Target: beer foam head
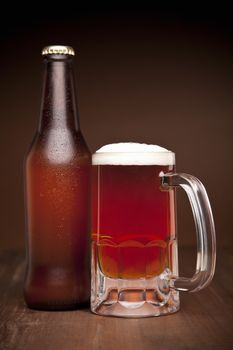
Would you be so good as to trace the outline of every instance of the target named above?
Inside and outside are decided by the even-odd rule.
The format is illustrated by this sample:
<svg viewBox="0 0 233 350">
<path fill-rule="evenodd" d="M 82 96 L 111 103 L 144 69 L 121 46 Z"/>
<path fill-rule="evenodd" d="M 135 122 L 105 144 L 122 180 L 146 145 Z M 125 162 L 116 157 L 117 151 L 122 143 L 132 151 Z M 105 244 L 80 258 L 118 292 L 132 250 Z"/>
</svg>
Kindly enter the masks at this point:
<svg viewBox="0 0 233 350">
<path fill-rule="evenodd" d="M 175 154 L 171 151 L 157 145 L 136 143 L 132 142 L 126 142 L 124 143 L 115 143 L 106 145 L 102 147 L 95 152 L 92 157 L 92 164 L 95 165 L 166 165 L 175 165 Z"/>
</svg>

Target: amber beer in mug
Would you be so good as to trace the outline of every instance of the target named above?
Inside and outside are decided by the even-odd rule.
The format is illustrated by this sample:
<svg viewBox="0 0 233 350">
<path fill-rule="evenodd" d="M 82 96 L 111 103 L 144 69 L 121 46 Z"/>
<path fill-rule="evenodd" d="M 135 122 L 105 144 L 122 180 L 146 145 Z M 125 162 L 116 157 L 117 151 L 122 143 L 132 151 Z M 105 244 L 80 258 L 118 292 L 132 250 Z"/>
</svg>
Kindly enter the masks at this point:
<svg viewBox="0 0 233 350">
<path fill-rule="evenodd" d="M 122 143 L 104 146 L 93 155 L 92 218 L 92 288 L 91 305 L 92 311 L 98 314 L 129 317 L 156 316 L 176 312 L 179 308 L 179 290 L 193 290 L 202 288 L 209 282 L 212 277 L 215 262 L 214 251 L 214 227 L 207 195 L 199 181 L 193 176 L 191 180 L 201 188 L 206 206 L 202 205 L 204 218 L 195 217 L 200 220 L 198 227 L 205 222 L 209 232 L 200 229 L 200 235 L 208 236 L 209 248 L 199 245 L 200 252 L 205 258 L 202 262 L 205 272 L 197 267 L 197 276 L 192 279 L 178 278 L 178 272 L 175 187 L 187 180 L 184 174 L 175 174 L 175 157 L 174 153 L 158 146 L 129 143 Z M 192 189 L 193 184 L 186 185 Z"/>
</svg>

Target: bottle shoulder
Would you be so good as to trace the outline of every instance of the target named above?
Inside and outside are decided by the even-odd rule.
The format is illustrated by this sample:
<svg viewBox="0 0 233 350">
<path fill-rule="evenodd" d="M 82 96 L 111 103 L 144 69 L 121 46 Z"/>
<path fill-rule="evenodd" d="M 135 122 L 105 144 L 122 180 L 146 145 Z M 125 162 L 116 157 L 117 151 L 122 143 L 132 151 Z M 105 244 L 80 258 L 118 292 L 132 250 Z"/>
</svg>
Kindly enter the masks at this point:
<svg viewBox="0 0 233 350">
<path fill-rule="evenodd" d="M 64 164 L 71 163 L 75 164 L 79 163 L 86 164 L 91 164 L 91 154 L 86 143 L 81 131 L 76 130 L 60 129 L 51 129 L 44 132 L 37 132 L 33 139 L 33 140 L 26 155 L 26 162 L 33 162 L 47 164 Z"/>
</svg>

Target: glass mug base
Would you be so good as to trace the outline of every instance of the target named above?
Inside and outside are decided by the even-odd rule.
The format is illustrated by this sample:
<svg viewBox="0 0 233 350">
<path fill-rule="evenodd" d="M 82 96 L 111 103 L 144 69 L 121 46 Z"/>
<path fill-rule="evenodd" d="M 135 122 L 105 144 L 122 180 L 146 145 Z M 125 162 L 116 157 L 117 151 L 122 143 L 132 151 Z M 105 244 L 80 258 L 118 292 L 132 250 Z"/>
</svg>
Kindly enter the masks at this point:
<svg viewBox="0 0 233 350">
<path fill-rule="evenodd" d="M 101 270 L 99 264 L 98 259 L 95 259 L 96 255 L 95 244 L 93 244 L 92 265 L 92 271 L 95 271 L 92 276 L 92 284 L 91 311 L 99 315 L 131 318 L 159 316 L 174 313 L 178 311 L 180 306 L 179 295 L 178 291 L 165 288 L 160 288 L 162 280 L 166 280 L 166 276 L 170 276 L 171 272 L 168 268 L 159 275 L 148 278 L 114 278 L 106 276 Z"/>
</svg>

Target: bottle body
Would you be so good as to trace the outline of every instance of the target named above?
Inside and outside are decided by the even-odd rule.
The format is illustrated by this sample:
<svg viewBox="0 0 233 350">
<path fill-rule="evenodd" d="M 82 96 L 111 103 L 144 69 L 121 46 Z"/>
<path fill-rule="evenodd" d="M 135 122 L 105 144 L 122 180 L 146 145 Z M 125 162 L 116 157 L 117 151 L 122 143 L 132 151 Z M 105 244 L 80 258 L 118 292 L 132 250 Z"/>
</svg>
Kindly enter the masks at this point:
<svg viewBox="0 0 233 350">
<path fill-rule="evenodd" d="M 50 97 L 44 96 L 40 126 L 25 161 L 25 188 L 26 210 L 27 240 L 27 265 L 24 289 L 25 301 L 29 307 L 38 309 L 53 310 L 73 309 L 89 302 L 90 288 L 89 248 L 90 224 L 90 191 L 91 157 L 90 153 L 80 130 L 77 126 L 76 116 L 73 109 L 57 107 L 54 101 L 56 87 L 52 86 L 53 92 Z M 55 85 L 59 83 L 59 74 L 64 68 L 64 62 L 54 70 L 56 70 L 56 74 L 52 78 Z M 67 84 L 64 84 L 62 91 L 65 97 L 65 104 L 67 104 Z M 52 97 L 53 103 L 48 106 L 48 102 Z M 64 71 L 60 74 L 64 76 Z M 51 76 L 49 80 L 51 84 Z"/>
</svg>

